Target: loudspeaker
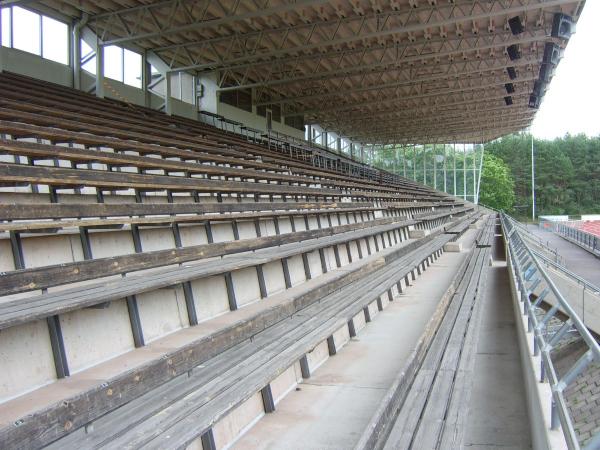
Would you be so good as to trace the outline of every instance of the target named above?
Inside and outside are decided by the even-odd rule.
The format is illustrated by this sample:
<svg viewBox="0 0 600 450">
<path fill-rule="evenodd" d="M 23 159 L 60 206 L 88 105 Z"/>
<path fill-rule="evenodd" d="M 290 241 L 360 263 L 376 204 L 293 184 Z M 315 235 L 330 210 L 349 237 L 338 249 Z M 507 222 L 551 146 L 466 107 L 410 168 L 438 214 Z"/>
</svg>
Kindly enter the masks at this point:
<svg viewBox="0 0 600 450">
<path fill-rule="evenodd" d="M 533 94 L 531 94 L 529 98 L 529 102 L 528 106 L 535 109 L 539 108 L 540 104 L 540 98 Z"/>
<path fill-rule="evenodd" d="M 506 92 L 509 94 L 511 94 L 515 92 L 515 89 L 513 83 L 506 83 L 505 86 Z"/>
<path fill-rule="evenodd" d="M 552 29 L 551 36 L 564 39 L 569 39 L 574 32 L 576 27 L 575 22 L 572 17 L 562 13 L 555 13 L 553 20 L 553 24 Z"/>
<path fill-rule="evenodd" d="M 507 47 L 507 53 L 511 61 L 517 60 L 517 59 L 521 58 L 521 52 L 519 47 L 516 43 Z"/>
<path fill-rule="evenodd" d="M 509 106 L 513 104 L 513 100 L 511 96 L 506 96 L 505 95 L 504 100 L 507 106 Z"/>
<path fill-rule="evenodd" d="M 554 75 L 554 66 L 550 64 L 547 64 L 543 63 L 540 67 L 539 75 L 539 79 L 544 82 L 549 83 Z"/>
<path fill-rule="evenodd" d="M 513 80 L 517 78 L 516 68 L 515 70 L 515 68 L 511 66 L 512 67 L 507 67 L 507 72 L 510 79 Z"/>
<path fill-rule="evenodd" d="M 513 35 L 517 35 L 520 34 L 524 32 L 524 27 L 520 17 L 516 16 L 509 19 L 508 22 L 510 29 Z"/>
<path fill-rule="evenodd" d="M 563 51 L 560 46 L 554 43 L 549 42 L 545 44 L 543 60 L 544 63 L 549 64 L 557 65 L 562 57 Z"/>
<path fill-rule="evenodd" d="M 545 94 L 546 88 L 546 84 L 539 80 L 536 80 L 534 83 L 533 94 L 537 96 L 538 97 L 543 97 Z"/>
</svg>

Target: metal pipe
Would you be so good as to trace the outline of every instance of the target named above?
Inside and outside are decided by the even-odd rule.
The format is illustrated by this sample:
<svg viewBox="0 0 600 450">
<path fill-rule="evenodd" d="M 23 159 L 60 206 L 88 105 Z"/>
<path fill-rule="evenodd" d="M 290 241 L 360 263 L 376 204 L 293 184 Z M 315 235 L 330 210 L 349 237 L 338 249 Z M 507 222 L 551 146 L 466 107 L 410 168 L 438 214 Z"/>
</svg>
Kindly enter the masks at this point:
<svg viewBox="0 0 600 450">
<path fill-rule="evenodd" d="M 466 173 L 466 145 L 467 144 L 463 143 L 463 198 L 466 202 L 467 196 Z"/>
<path fill-rule="evenodd" d="M 457 187 L 456 168 L 456 142 L 454 142 L 453 145 L 453 195 L 456 196 L 457 194 Z"/>
<path fill-rule="evenodd" d="M 447 192 L 447 166 L 446 149 L 446 145 L 444 142 L 443 147 L 443 174 L 444 192 L 448 193 Z"/>
<path fill-rule="evenodd" d="M 534 150 L 534 141 L 533 134 L 531 134 L 531 151 L 532 183 L 532 220 L 535 221 L 535 171 Z"/>
</svg>

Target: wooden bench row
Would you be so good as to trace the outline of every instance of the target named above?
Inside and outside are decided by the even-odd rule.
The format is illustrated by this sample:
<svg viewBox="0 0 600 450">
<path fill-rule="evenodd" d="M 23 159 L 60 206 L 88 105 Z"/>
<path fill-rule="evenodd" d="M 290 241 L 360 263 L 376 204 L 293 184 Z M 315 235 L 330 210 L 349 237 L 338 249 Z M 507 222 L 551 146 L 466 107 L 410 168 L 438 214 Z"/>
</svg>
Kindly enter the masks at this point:
<svg viewBox="0 0 600 450">
<path fill-rule="evenodd" d="M 36 80 L 5 73 L 6 85 L 10 85 L 11 89 L 4 92 L 7 97 L 31 103 L 41 103 L 53 107 L 58 103 L 67 108 L 72 107 L 75 111 L 91 113 L 110 119 L 137 124 L 143 119 L 143 125 L 151 123 L 153 127 L 169 132 L 173 132 L 173 126 L 177 127 L 179 134 L 188 132 L 197 138 L 201 131 L 202 137 L 216 139 L 220 143 L 227 143 L 224 145 L 241 145 L 250 150 L 247 141 L 235 135 L 223 133 L 213 127 L 209 127 L 199 122 L 177 117 L 167 117 L 147 108 L 135 107 L 114 101 L 101 100 L 78 91 Z M 381 180 L 389 183 L 410 186 L 420 190 L 426 191 L 429 189 L 409 180 Z"/>
<path fill-rule="evenodd" d="M 399 249 L 390 248 L 384 258 L 378 257 L 355 271 L 345 268 L 336 279 L 327 280 L 308 291 L 298 294 L 288 302 L 246 319 L 214 334 L 205 336 L 144 364 L 112 378 L 100 386 L 91 388 L 19 419 L 17 424 L 10 424 L 0 430 L 0 441 L 12 444 L 45 445 L 93 421 L 94 425 L 89 430 L 99 430 L 73 436 L 73 441 L 59 441 L 55 444 L 67 449 L 76 444 L 85 449 L 107 444 L 131 426 L 141 424 L 143 431 L 131 427 L 131 434 L 123 438 L 127 442 L 146 441 L 153 437 L 164 438 L 167 427 L 159 426 L 144 438 L 146 427 L 155 422 L 147 421 L 153 415 L 155 419 L 163 416 L 170 429 L 188 422 L 182 414 L 194 422 L 193 433 L 183 432 L 169 447 L 178 448 L 210 430 L 213 423 L 255 392 L 262 389 L 279 373 L 352 318 L 380 293 L 384 293 L 402 278 L 406 276 L 450 239 L 449 235 L 437 234 L 409 244 Z M 185 397 L 199 387 L 210 391 L 209 403 L 195 401 L 183 403 L 160 414 L 163 409 L 174 402 Z M 253 371 L 244 362 L 256 365 Z M 112 410 L 115 414 L 99 418 Z M 216 383 L 229 381 L 219 388 Z M 202 363 L 202 370 L 192 370 Z M 391 267 L 393 261 L 400 261 L 397 266 Z M 125 444 L 120 441 L 115 441 L 114 446 Z M 307 313 L 299 315 L 295 312 L 300 310 Z M 374 274 L 370 281 L 364 277 Z"/>
<path fill-rule="evenodd" d="M 179 137 L 188 134 L 195 144 L 199 138 L 196 129 L 208 132 L 208 128 L 198 122 L 177 118 L 167 118 L 163 115 L 153 123 L 149 131 L 147 121 L 157 113 L 153 111 L 143 109 L 119 108 L 117 114 L 109 109 L 115 108 L 114 102 L 85 97 L 74 108 L 83 114 L 75 116 L 78 120 L 85 120 L 87 115 L 103 115 L 102 111 L 106 109 L 108 116 L 95 122 L 96 125 L 110 124 L 119 127 L 124 122 L 130 131 L 132 126 L 140 132 L 162 130 L 162 137 Z M 20 107 L 25 111 L 44 111 L 49 114 L 56 115 L 53 108 L 56 103 L 60 99 L 62 109 L 69 109 L 73 97 L 78 97 L 85 94 L 56 87 L 42 89 L 43 95 L 35 95 L 32 91 L 32 84 L 39 88 L 39 82 L 8 75 L 8 82 L 12 85 L 12 89 L 5 89 L 6 105 L 16 109 Z M 258 145 L 250 146 L 244 140 L 238 139 L 238 144 L 244 146 L 243 151 L 235 155 L 243 158 L 248 152 L 266 156 L 271 153 Z M 436 192 L 407 180 L 403 181 L 397 185 L 416 192 L 431 193 Z M 60 91 L 60 95 L 55 96 L 54 100 L 44 100 L 44 97 L 52 96 L 55 88 Z M 283 159 L 278 155 L 273 155 L 277 157 L 279 163 L 291 163 L 289 158 Z M 216 145 L 217 148 L 204 148 L 205 151 L 222 151 L 222 146 Z M 171 121 L 180 122 L 185 120 L 185 125 L 177 126 Z M 211 135 L 220 136 L 218 130 L 210 130 Z M 69 117 L 67 113 L 61 111 L 65 119 Z M 129 124 L 124 116 L 131 116 Z M 43 102 L 47 106 L 33 104 Z M 18 101 L 7 100 L 11 97 Z M 68 92 L 72 94 L 67 96 L 65 101 L 65 96 Z M 229 134 L 226 139 L 233 139 Z M 91 108 L 90 101 L 95 104 Z M 304 163 L 298 167 L 306 166 Z M 174 124 L 177 129 L 173 129 Z"/>
<path fill-rule="evenodd" d="M 75 189 L 85 187 L 93 187 L 101 190 L 110 191 L 133 189 L 146 192 L 159 191 L 167 191 L 197 193 L 212 193 L 243 194 L 250 195 L 259 194 L 277 196 L 287 195 L 330 199 L 334 200 L 353 199 L 360 201 L 398 198 L 395 194 L 366 191 L 354 191 L 339 189 L 309 187 L 237 181 L 228 181 L 194 177 L 143 174 L 90 169 L 77 169 L 43 166 L 30 166 L 22 164 L 10 164 L 2 163 L 0 167 L 0 184 L 5 186 L 46 185 L 52 186 L 58 189 Z"/>
<path fill-rule="evenodd" d="M 361 450 L 376 448 L 394 449 L 425 448 L 453 448 L 460 442 L 460 422 L 466 403 L 459 398 L 472 388 L 466 366 L 474 360 L 473 350 L 476 346 L 472 329 L 478 326 L 479 318 L 477 311 L 481 308 L 478 304 L 485 286 L 491 248 L 475 246 L 461 265 L 443 298 L 427 326 L 417 346 L 392 384 L 379 407 L 366 428 L 355 448 Z M 484 228 L 477 233 L 477 239 L 490 243 L 488 239 L 494 230 L 493 220 L 485 219 Z"/>
<path fill-rule="evenodd" d="M 363 187 L 355 183 L 324 179 L 317 180 L 299 175 L 291 175 L 251 169 L 242 169 L 213 165 L 202 164 L 195 161 L 193 152 L 181 151 L 174 151 L 170 149 L 160 149 L 159 153 L 162 158 L 139 156 L 117 152 L 102 151 L 41 144 L 4 139 L 0 139 L 0 153 L 15 156 L 27 157 L 30 164 L 38 160 L 54 161 L 58 160 L 69 161 L 74 168 L 80 165 L 104 164 L 109 168 L 116 168 L 129 167 L 141 171 L 149 170 L 162 171 L 166 175 L 173 173 L 189 176 L 201 174 L 209 179 L 213 177 L 245 181 L 264 181 L 302 185 L 309 187 L 322 186 L 338 189 Z M 182 158 L 181 162 L 170 159 L 163 159 L 172 156 Z M 405 194 L 397 198 L 408 198 Z M 183 159 L 181 153 L 188 153 Z"/>
<path fill-rule="evenodd" d="M 79 261 L 51 266 L 47 266 L 4 272 L 0 278 L 0 296 L 42 289 L 60 285 L 134 272 L 142 270 L 218 257 L 230 254 L 274 248 L 270 250 L 275 258 L 281 246 L 287 244 L 294 245 L 300 252 L 304 246 L 303 241 L 331 237 L 345 233 L 355 231 L 369 235 L 381 232 L 379 226 L 405 227 L 416 223 L 402 218 L 386 218 L 367 222 L 362 222 L 319 229 L 233 241 L 198 245 L 174 249 L 170 249 Z M 323 240 L 319 242 L 322 246 L 328 245 Z"/>
</svg>

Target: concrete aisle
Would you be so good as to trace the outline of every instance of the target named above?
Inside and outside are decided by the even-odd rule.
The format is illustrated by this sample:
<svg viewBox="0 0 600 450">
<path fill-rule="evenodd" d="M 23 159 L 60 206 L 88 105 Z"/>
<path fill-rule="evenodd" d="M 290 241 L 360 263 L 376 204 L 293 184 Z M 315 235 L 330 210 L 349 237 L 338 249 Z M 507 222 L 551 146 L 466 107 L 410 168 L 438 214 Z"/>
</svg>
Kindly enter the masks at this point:
<svg viewBox="0 0 600 450">
<path fill-rule="evenodd" d="M 300 390 L 294 391 L 278 403 L 275 412 L 264 417 L 238 441 L 233 449 L 301 449 L 305 450 L 350 449 L 355 445 L 383 396 L 413 349 L 426 324 L 446 290 L 460 263 L 467 255 L 463 253 L 445 253 L 409 288 L 370 323 L 335 356 L 328 359 L 313 375 L 311 379 L 298 386 Z M 467 246 L 471 245 L 476 230 L 468 230 L 463 239 Z"/>
<path fill-rule="evenodd" d="M 475 363 L 473 384 L 463 444 L 464 449 L 519 450 L 531 448 L 531 440 L 524 389 L 522 385 L 522 369 L 520 359 L 507 270 L 505 262 L 495 261 L 489 272 L 485 294 Z"/>
<path fill-rule="evenodd" d="M 557 249 L 559 255 L 563 258 L 566 268 L 588 281 L 596 286 L 600 286 L 600 260 L 589 252 L 559 236 L 551 232 L 540 230 L 538 226 L 528 225 L 528 230 L 532 232 L 551 248 Z"/>
</svg>

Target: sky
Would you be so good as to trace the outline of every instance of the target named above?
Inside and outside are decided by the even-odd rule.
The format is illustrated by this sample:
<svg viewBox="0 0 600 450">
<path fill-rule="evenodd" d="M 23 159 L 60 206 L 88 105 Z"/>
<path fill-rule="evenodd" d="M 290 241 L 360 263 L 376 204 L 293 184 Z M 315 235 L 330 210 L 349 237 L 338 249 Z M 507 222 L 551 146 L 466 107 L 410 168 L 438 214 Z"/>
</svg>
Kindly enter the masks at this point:
<svg viewBox="0 0 600 450">
<path fill-rule="evenodd" d="M 590 136 L 600 136 L 600 0 L 588 0 L 577 24 L 576 33 L 571 37 L 562 60 L 559 64 L 553 79 L 532 125 L 532 132 L 536 138 L 549 139 L 563 136 L 567 133 L 573 134 L 584 133 Z"/>
</svg>

